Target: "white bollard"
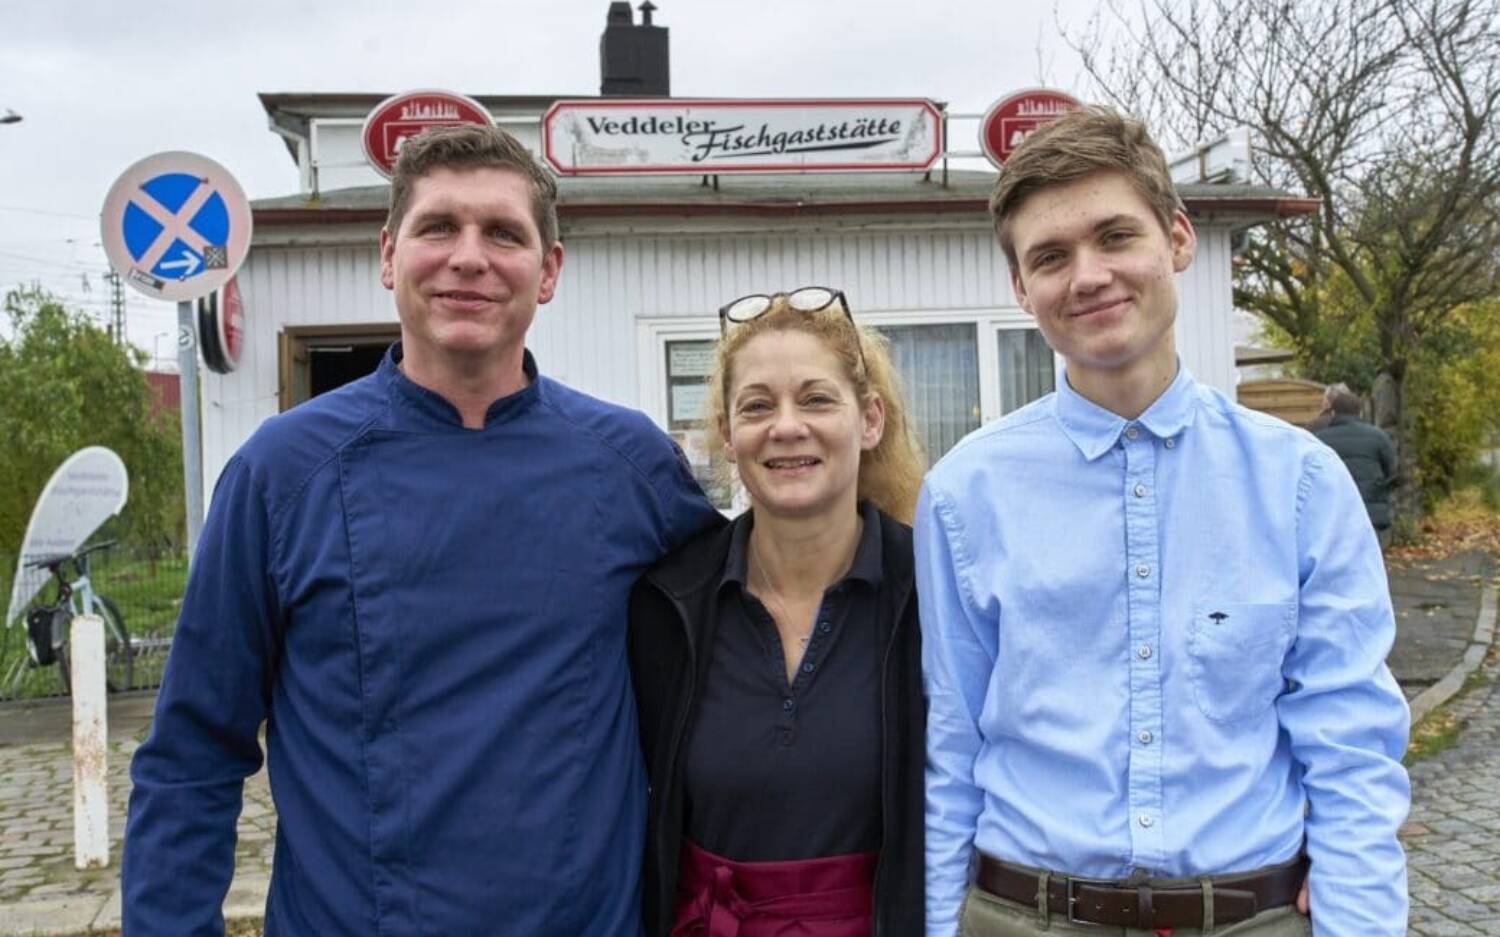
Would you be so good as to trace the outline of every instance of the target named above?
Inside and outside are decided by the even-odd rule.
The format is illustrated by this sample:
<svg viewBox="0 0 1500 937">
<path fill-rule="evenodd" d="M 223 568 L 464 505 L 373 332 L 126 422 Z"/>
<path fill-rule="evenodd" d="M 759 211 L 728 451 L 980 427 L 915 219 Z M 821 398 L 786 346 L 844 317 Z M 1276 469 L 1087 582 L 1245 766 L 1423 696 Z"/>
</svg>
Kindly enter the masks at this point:
<svg viewBox="0 0 1500 937">
<path fill-rule="evenodd" d="M 107 723 L 104 624 L 99 616 L 83 615 L 73 619 L 71 625 L 70 655 L 73 710 L 75 865 L 79 870 L 107 867 L 109 859 L 107 780 Z"/>
</svg>

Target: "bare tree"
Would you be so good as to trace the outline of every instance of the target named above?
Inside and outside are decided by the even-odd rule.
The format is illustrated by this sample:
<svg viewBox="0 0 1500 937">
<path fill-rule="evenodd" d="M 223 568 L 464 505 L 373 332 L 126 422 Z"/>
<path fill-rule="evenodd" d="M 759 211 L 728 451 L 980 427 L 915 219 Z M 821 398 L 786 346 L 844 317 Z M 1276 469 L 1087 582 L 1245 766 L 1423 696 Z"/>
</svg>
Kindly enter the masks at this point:
<svg viewBox="0 0 1500 937">
<path fill-rule="evenodd" d="M 1305 362 L 1332 361 L 1339 342 L 1357 319 L 1372 327 L 1377 345 L 1374 391 L 1377 421 L 1392 431 L 1410 478 L 1412 416 L 1404 406 L 1404 381 L 1415 356 L 1456 307 L 1497 294 L 1500 239 L 1500 48 L 1496 0 L 1147 0 L 1131 7 L 1115 0 L 1081 29 L 1067 35 L 1102 99 L 1139 115 L 1171 146 L 1185 146 L 1240 125 L 1255 133 L 1257 182 L 1320 199 L 1318 214 L 1259 227 L 1237 262 L 1235 300 L 1289 334 Z M 1417 492 L 1408 489 L 1397 508 L 1409 513 Z"/>
</svg>

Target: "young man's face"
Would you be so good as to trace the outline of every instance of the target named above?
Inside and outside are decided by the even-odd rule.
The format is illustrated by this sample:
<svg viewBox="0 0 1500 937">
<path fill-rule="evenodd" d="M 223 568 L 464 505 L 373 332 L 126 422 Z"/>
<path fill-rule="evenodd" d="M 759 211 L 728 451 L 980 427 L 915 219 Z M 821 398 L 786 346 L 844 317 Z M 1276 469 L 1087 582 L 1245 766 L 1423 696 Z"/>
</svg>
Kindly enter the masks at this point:
<svg viewBox="0 0 1500 937">
<path fill-rule="evenodd" d="M 415 181 L 398 231 L 381 233 L 381 283 L 393 293 L 401 321 L 404 350 L 408 357 L 432 361 L 496 357 L 518 352 L 538 305 L 551 300 L 562 260 L 561 244 L 543 245 L 533 214 L 528 180 L 514 171 L 496 168 L 454 170 L 441 167 Z"/>
<path fill-rule="evenodd" d="M 1177 307 L 1174 275 L 1188 268 L 1195 254 L 1196 236 L 1186 216 L 1179 210 L 1165 232 L 1145 200 L 1119 172 L 1102 172 L 1028 196 L 1009 221 L 1017 263 L 1010 276 L 1019 303 L 1036 321 L 1051 347 L 1066 360 L 1071 376 L 1099 379 L 1149 366 L 1174 369 L 1176 352 L 1172 329 Z"/>
</svg>

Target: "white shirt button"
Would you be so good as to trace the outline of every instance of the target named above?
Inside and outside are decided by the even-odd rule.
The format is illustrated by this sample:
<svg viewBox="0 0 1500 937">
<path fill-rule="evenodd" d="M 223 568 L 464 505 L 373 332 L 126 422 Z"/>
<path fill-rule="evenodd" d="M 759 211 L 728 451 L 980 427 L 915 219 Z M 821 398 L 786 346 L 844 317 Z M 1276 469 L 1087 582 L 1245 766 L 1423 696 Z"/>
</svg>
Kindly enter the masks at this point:
<svg viewBox="0 0 1500 937">
<path fill-rule="evenodd" d="M 1141 827 L 1146 828 L 1150 828 L 1153 824 L 1154 821 L 1152 817 L 1147 815 L 1140 816 L 1138 821 Z"/>
<path fill-rule="evenodd" d="M 1138 498 L 1142 498 L 1147 494 L 1148 490 L 1144 484 L 1139 483 L 1134 486 L 1133 493 Z"/>
<path fill-rule="evenodd" d="M 1127 439 L 1134 440 L 1138 437 L 1139 433 L 1138 428 L 1132 425 L 1127 427 L 1124 432 Z"/>
<path fill-rule="evenodd" d="M 1142 744 L 1148 745 L 1153 741 L 1154 735 L 1148 730 L 1142 730 L 1137 737 Z"/>
<path fill-rule="evenodd" d="M 1175 446 L 1175 438 L 1167 438 L 1164 442 L 1165 447 L 1168 449 L 1173 449 Z"/>
<path fill-rule="evenodd" d="M 1138 656 L 1144 660 L 1149 659 L 1152 655 L 1152 650 L 1149 644 L 1143 644 L 1138 649 Z"/>
<path fill-rule="evenodd" d="M 1148 578 L 1150 574 L 1151 570 L 1150 566 L 1146 564 L 1141 564 L 1136 567 L 1136 573 L 1139 578 Z"/>
</svg>

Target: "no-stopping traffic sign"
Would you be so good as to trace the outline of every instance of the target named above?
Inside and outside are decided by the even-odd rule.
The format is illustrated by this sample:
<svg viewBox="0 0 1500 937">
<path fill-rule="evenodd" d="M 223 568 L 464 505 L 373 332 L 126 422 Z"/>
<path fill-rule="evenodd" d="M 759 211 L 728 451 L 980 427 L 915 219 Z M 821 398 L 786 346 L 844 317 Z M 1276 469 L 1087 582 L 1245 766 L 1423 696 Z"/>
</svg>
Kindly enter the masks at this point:
<svg viewBox="0 0 1500 937">
<path fill-rule="evenodd" d="M 166 152 L 144 158 L 128 168 L 109 189 L 101 215 L 101 239 L 111 265 L 134 289 L 152 298 L 169 301 L 188 301 L 216 290 L 234 275 L 249 250 L 252 222 L 250 208 L 242 188 L 228 170 L 209 158 L 189 152 Z"/>
</svg>

